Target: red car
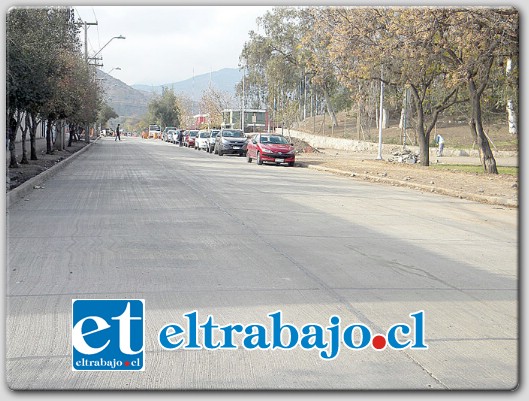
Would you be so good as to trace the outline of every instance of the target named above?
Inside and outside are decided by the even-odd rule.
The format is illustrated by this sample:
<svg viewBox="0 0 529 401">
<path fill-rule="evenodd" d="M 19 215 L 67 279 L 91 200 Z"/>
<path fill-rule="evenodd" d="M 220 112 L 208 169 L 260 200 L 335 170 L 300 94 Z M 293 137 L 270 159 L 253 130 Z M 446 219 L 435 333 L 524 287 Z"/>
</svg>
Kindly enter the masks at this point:
<svg viewBox="0 0 529 401">
<path fill-rule="evenodd" d="M 184 141 L 183 139 L 184 145 L 185 147 L 194 148 L 195 144 L 195 139 L 197 136 L 199 131 L 197 130 L 186 130 L 183 135 L 184 135 Z"/>
<path fill-rule="evenodd" d="M 295 160 L 295 148 L 284 136 L 275 134 L 259 133 L 254 136 L 248 143 L 247 148 L 247 160 L 250 164 L 254 158 L 260 166 L 264 162 L 270 162 L 278 164 L 286 163 L 290 166 L 294 166 Z"/>
</svg>

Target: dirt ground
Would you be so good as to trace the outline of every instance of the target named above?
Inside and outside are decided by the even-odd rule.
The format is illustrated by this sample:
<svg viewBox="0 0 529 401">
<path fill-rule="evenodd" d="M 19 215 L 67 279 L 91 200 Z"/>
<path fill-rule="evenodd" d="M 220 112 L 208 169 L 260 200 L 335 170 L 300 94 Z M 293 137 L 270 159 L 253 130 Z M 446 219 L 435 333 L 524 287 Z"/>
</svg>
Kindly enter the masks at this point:
<svg viewBox="0 0 529 401">
<path fill-rule="evenodd" d="M 54 150 L 52 154 L 46 154 L 46 150 L 43 147 L 43 141 L 40 141 L 37 150 L 37 154 L 38 160 L 29 160 L 29 164 L 20 164 L 22 152 L 18 148 L 21 144 L 17 144 L 17 160 L 20 165 L 16 168 L 9 168 L 9 151 L 6 152 L 6 187 L 7 191 L 17 187 L 23 183 L 67 158 L 87 145 L 87 143 L 83 141 L 79 141 L 73 142 L 71 147 L 68 147 L 64 150 Z M 28 160 L 30 155 L 29 148 L 29 140 L 27 144 Z"/>
<path fill-rule="evenodd" d="M 317 152 L 299 153 L 296 157 L 297 163 L 303 166 L 325 170 L 329 172 L 348 176 L 354 179 L 364 180 L 389 185 L 407 187 L 425 192 L 430 192 L 487 203 L 513 207 L 518 207 L 518 192 L 519 186 L 518 175 L 504 174 L 492 175 L 488 174 L 441 169 L 413 164 L 390 162 L 391 154 L 384 154 L 382 160 L 376 160 L 377 155 L 320 148 Z M 464 164 L 479 165 L 479 158 L 467 157 L 438 157 L 430 162 L 441 164 Z M 517 166 L 517 157 L 507 157 L 505 158 L 495 158 L 498 166 Z"/>
<path fill-rule="evenodd" d="M 312 149 L 308 144 L 294 143 L 299 153 L 295 158 L 300 165 L 321 169 L 359 179 L 391 185 L 403 186 L 486 203 L 518 207 L 519 174 L 505 174 L 493 175 L 481 173 L 460 171 L 450 165 L 480 165 L 479 157 L 463 156 L 451 157 L 431 157 L 430 164 L 440 164 L 441 166 L 424 167 L 419 164 L 413 164 L 390 162 L 394 150 L 402 148 L 402 131 L 398 126 L 398 120 L 390 121 L 390 128 L 382 130 L 384 142 L 382 160 L 376 160 L 377 154 L 373 154 L 329 149 Z M 354 116 L 341 112 L 337 115 L 340 128 L 332 130 L 329 119 L 325 120 L 320 116 L 308 118 L 295 129 L 318 135 L 378 142 L 378 130 L 373 128 L 368 132 L 357 133 Z M 494 154 L 498 167 L 518 167 L 518 137 L 508 133 L 507 125 L 503 120 L 485 125 L 485 131 Z M 475 144 L 465 119 L 445 117 L 439 120 L 432 134 L 431 148 L 437 147 L 433 140 L 438 132 L 445 138 L 445 154 L 455 154 L 450 151 L 476 149 Z M 406 142 L 407 145 L 417 145 L 417 137 L 410 128 Z M 448 168 L 441 170 L 443 164 Z"/>
</svg>

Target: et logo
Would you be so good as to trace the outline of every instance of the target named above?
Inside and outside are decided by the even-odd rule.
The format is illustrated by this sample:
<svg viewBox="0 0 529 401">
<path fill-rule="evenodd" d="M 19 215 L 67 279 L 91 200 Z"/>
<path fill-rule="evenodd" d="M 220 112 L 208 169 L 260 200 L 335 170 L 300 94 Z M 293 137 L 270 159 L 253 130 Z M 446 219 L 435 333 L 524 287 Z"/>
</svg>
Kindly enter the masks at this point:
<svg viewBox="0 0 529 401">
<path fill-rule="evenodd" d="M 144 371 L 145 322 L 144 320 L 145 310 L 143 299 L 99 299 L 73 299 L 72 304 L 72 370 L 77 371 Z"/>
</svg>

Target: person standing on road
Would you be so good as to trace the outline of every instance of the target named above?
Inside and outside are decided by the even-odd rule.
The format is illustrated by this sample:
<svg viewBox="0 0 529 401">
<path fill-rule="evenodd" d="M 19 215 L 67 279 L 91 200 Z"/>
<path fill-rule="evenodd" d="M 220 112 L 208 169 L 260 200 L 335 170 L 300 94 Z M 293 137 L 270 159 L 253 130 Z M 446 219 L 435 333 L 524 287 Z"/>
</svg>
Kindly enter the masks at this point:
<svg viewBox="0 0 529 401">
<path fill-rule="evenodd" d="M 121 140 L 120 137 L 120 124 L 118 124 L 116 130 L 116 136 L 115 141 L 119 140 L 117 139 Z"/>
<path fill-rule="evenodd" d="M 435 141 L 437 145 L 438 143 L 439 148 L 438 149 L 437 156 L 442 156 L 443 151 L 444 147 L 444 139 L 441 135 L 437 134 Z"/>
</svg>

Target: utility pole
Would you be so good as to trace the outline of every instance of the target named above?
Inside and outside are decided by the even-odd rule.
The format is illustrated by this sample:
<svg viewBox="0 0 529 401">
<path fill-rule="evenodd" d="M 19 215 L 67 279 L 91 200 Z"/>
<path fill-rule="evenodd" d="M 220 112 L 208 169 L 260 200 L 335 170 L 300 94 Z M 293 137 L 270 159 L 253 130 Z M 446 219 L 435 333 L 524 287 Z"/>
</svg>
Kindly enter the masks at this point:
<svg viewBox="0 0 529 401">
<path fill-rule="evenodd" d="M 381 68 L 380 90 L 380 102 L 379 123 L 379 134 L 378 153 L 377 160 L 382 160 L 382 139 L 383 117 L 383 111 L 384 91 L 383 70 L 383 65 Z"/>
<path fill-rule="evenodd" d="M 88 22 L 80 20 L 76 25 L 83 26 L 84 30 L 84 51 L 85 61 L 88 66 L 89 63 L 88 53 L 87 40 L 87 33 L 89 26 L 96 25 L 98 25 L 98 22 Z M 88 123 L 85 128 L 85 142 L 88 143 L 90 142 L 90 127 Z"/>
</svg>

